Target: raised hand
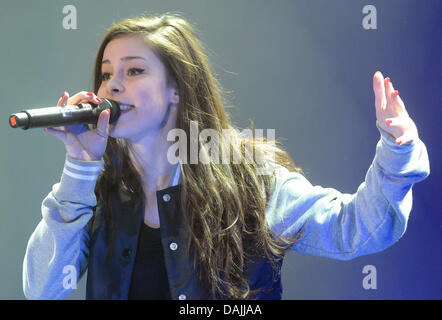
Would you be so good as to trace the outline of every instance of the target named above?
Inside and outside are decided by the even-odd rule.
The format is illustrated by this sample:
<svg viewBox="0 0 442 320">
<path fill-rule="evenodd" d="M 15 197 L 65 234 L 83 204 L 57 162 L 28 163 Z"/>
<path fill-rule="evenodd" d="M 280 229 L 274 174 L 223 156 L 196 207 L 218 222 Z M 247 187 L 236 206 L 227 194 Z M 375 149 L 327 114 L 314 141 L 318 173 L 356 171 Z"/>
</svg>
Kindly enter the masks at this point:
<svg viewBox="0 0 442 320">
<path fill-rule="evenodd" d="M 374 74 L 373 81 L 373 86 L 375 97 L 376 118 L 380 127 L 394 137 L 396 144 L 401 145 L 412 141 L 418 138 L 417 127 L 406 111 L 405 106 L 401 98 L 400 98 L 398 90 L 395 90 L 389 77 L 384 79 L 382 72 L 378 71 Z"/>
</svg>

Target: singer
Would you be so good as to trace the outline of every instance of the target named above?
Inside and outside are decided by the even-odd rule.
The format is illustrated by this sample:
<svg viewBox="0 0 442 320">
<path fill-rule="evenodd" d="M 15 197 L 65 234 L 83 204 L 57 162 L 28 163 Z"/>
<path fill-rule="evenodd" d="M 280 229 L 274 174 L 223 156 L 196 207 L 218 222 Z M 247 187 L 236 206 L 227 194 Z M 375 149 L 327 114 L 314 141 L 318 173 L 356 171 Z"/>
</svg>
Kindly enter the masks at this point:
<svg viewBox="0 0 442 320">
<path fill-rule="evenodd" d="M 121 114 L 117 122 L 109 124 L 109 111 L 101 111 L 96 125 L 77 124 L 45 130 L 62 141 L 66 147 L 66 159 L 61 178 L 42 203 L 42 219 L 29 239 L 23 263 L 23 289 L 27 299 L 63 299 L 76 289 L 66 284 L 66 267 L 73 267 L 79 279 L 88 269 L 86 299 L 281 299 L 281 264 L 287 250 L 336 259 L 347 260 L 381 251 L 393 245 L 404 234 L 412 207 L 412 186 L 427 177 L 430 171 L 427 150 L 392 81 L 377 71 L 373 76 L 376 122 L 380 137 L 373 160 L 362 183 L 354 194 L 344 194 L 335 189 L 312 185 L 282 146 L 265 139 L 243 137 L 240 133 L 218 141 L 220 152 L 231 149 L 243 156 L 240 164 L 169 162 L 168 152 L 175 141 L 169 141 L 168 132 L 180 128 L 190 137 L 190 121 L 196 121 L 200 129 L 224 130 L 234 128 L 225 109 L 221 86 L 213 75 L 203 46 L 191 25 L 179 15 L 169 14 L 158 17 L 143 17 L 123 20 L 110 28 L 99 46 L 95 60 L 93 92 L 80 92 L 70 96 L 65 92 L 58 102 L 58 106 L 86 103 L 100 104 L 102 99 L 112 99 L 120 104 Z M 262 156 L 271 174 L 258 174 L 258 164 L 244 160 L 247 147 Z M 209 154 L 207 143 L 199 140 L 198 148 Z"/>
</svg>

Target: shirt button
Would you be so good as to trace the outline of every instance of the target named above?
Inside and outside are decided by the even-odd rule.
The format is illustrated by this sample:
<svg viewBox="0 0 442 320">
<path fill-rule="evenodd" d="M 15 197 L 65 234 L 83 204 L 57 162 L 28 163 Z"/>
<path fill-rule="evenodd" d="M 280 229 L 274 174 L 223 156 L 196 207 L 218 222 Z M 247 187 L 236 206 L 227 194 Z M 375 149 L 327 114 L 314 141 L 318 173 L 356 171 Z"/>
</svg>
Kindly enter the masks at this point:
<svg viewBox="0 0 442 320">
<path fill-rule="evenodd" d="M 164 194 L 163 196 L 163 200 L 166 202 L 168 202 L 170 199 L 171 198 L 169 194 Z"/>
<path fill-rule="evenodd" d="M 172 243 L 171 242 L 169 246 L 170 248 L 170 249 L 174 251 L 177 250 L 178 246 L 177 243 L 173 242 Z"/>
<path fill-rule="evenodd" d="M 129 248 L 125 248 L 122 252 L 122 256 L 127 259 L 130 258 L 132 252 Z"/>
<path fill-rule="evenodd" d="M 181 300 L 186 300 L 186 295 L 182 294 L 180 295 L 179 295 L 178 299 Z"/>
</svg>

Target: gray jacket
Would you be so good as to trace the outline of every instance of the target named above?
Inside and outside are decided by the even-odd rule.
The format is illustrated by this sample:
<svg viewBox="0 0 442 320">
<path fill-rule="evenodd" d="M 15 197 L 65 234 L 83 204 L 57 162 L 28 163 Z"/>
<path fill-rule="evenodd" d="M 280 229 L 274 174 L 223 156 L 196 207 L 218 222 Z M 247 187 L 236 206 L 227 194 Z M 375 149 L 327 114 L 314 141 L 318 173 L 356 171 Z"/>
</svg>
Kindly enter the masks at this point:
<svg viewBox="0 0 442 320">
<path fill-rule="evenodd" d="M 430 171 L 427 150 L 421 139 L 401 146 L 396 145 L 393 138 L 378 126 L 381 137 L 376 148 L 376 154 L 363 182 L 354 194 L 345 194 L 334 189 L 311 185 L 303 175 L 275 164 L 275 188 L 266 209 L 266 220 L 271 229 L 284 236 L 295 236 L 302 227 L 302 238 L 291 248 L 297 252 L 343 260 L 378 252 L 392 245 L 404 234 L 412 207 L 412 185 L 428 177 Z M 127 299 L 143 211 L 137 204 L 128 205 L 130 199 L 123 193 L 116 203 L 120 211 L 117 224 L 116 255 L 111 263 L 104 263 L 105 247 L 103 221 L 99 208 L 93 215 L 93 209 L 97 203 L 94 191 L 97 177 L 103 166 L 103 161 L 80 161 L 67 157 L 60 182 L 54 185 L 51 191 L 42 203 L 42 219 L 29 239 L 23 263 L 23 290 L 27 299 L 65 299 L 76 287 L 76 283 L 89 267 L 86 299 Z M 199 282 L 189 260 L 180 250 L 186 236 L 182 232 L 180 215 L 177 204 L 180 188 L 180 167 L 176 166 L 175 174 L 171 175 L 168 188 L 157 191 L 163 249 L 172 299 L 208 299 L 204 284 Z M 273 279 L 268 261 L 258 258 L 246 265 L 245 274 L 252 289 L 263 288 L 257 299 L 281 299 L 281 277 Z"/>
</svg>

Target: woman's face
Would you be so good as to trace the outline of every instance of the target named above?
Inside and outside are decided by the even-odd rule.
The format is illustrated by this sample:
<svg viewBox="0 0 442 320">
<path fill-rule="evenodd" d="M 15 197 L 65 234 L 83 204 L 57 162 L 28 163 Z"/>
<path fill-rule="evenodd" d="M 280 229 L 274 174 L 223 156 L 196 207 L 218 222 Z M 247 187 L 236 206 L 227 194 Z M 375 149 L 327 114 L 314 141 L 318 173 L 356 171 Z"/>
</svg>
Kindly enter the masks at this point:
<svg viewBox="0 0 442 320">
<path fill-rule="evenodd" d="M 111 99 L 133 107 L 128 110 L 122 112 L 117 122 L 110 126 L 109 135 L 115 138 L 125 138 L 134 142 L 138 141 L 147 136 L 155 136 L 162 130 L 166 130 L 175 127 L 177 110 L 178 97 L 175 83 L 167 84 L 166 68 L 159 58 L 152 52 L 140 37 L 124 36 L 113 40 L 108 43 L 104 51 L 102 63 L 102 82 L 98 92 L 98 97 Z"/>
</svg>

